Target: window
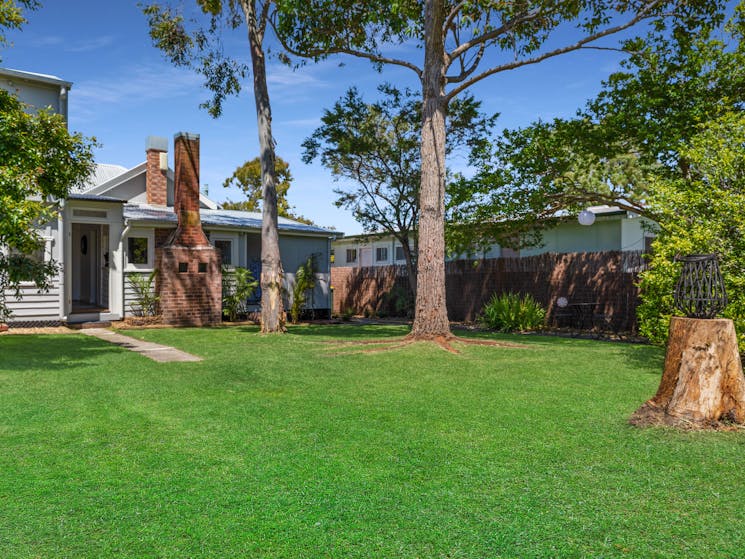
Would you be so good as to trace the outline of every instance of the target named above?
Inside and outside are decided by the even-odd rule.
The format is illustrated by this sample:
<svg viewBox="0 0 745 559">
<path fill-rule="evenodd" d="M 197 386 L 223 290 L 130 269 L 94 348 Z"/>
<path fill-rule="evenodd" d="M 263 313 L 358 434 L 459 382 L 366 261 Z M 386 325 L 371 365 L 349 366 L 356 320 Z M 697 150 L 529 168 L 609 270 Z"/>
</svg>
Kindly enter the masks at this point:
<svg viewBox="0 0 745 559">
<path fill-rule="evenodd" d="M 357 250 L 355 249 L 347 249 L 346 252 L 346 262 L 349 263 L 355 263 L 357 260 Z"/>
<path fill-rule="evenodd" d="M 48 261 L 49 245 L 51 239 L 44 238 L 38 248 L 32 252 L 24 254 L 15 250 L 10 251 L 9 256 L 11 260 L 16 259 L 15 265 L 18 271 L 18 275 L 17 279 L 22 282 L 30 282 L 35 281 L 37 266 L 44 264 Z"/>
<path fill-rule="evenodd" d="M 215 240 L 214 245 L 221 254 L 222 258 L 222 264 L 228 266 L 232 265 L 232 240 Z"/>
<path fill-rule="evenodd" d="M 398 261 L 405 260 L 405 256 L 403 248 L 403 246 L 399 245 L 395 247 L 395 260 Z"/>
<path fill-rule="evenodd" d="M 379 262 L 383 262 L 388 260 L 388 252 L 387 247 L 377 247 L 376 250 L 376 261 Z"/>
<path fill-rule="evenodd" d="M 129 264 L 136 265 L 146 265 L 149 263 L 148 256 L 148 237 L 128 237 L 128 248 L 127 255 Z"/>
</svg>

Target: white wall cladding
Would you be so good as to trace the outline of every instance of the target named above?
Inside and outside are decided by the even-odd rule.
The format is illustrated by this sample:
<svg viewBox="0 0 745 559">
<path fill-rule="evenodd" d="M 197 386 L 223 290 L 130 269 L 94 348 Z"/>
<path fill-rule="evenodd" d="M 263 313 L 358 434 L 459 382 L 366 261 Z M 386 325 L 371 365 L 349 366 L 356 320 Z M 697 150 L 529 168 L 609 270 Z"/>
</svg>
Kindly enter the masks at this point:
<svg viewBox="0 0 745 559">
<path fill-rule="evenodd" d="M 60 321 L 60 284 L 59 279 L 55 278 L 48 292 L 39 292 L 34 283 L 23 284 L 21 291 L 22 298 L 17 301 L 13 291 L 5 291 L 6 302 L 13 313 L 8 321 L 11 325 L 14 322 L 39 321 Z"/>
<path fill-rule="evenodd" d="M 132 308 L 139 309 L 137 294 L 130 281 L 129 278 L 136 275 L 145 277 L 149 276 L 150 272 L 126 272 L 124 275 L 124 316 L 127 317 L 136 316 Z M 153 293 L 155 289 L 155 281 L 153 281 L 152 288 Z"/>
</svg>

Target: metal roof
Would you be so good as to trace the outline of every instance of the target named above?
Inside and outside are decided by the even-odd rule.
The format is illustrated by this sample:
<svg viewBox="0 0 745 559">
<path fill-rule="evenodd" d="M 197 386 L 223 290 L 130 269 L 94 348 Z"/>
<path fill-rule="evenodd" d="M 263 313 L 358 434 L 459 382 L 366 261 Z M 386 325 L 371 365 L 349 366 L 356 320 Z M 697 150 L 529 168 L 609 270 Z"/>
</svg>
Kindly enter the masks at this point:
<svg viewBox="0 0 745 559">
<path fill-rule="evenodd" d="M 260 213 L 234 210 L 222 210 L 200 209 L 201 222 L 205 225 L 245 229 L 261 230 L 262 222 Z M 124 216 L 126 220 L 134 221 L 160 223 L 177 223 L 177 216 L 171 207 L 158 207 L 127 204 L 124 208 Z M 279 218 L 278 227 L 280 231 L 328 235 L 339 234 L 337 232 L 312 225 L 307 225 L 285 218 Z"/>
<path fill-rule="evenodd" d="M 50 84 L 54 85 L 67 87 L 69 89 L 73 84 L 56 76 L 5 68 L 0 68 L 0 75 L 3 76 Z"/>
<path fill-rule="evenodd" d="M 74 193 L 68 195 L 66 199 L 69 200 L 75 200 L 88 201 L 110 203 L 120 203 L 124 204 L 127 201 L 116 198 L 111 197 L 88 194 L 82 193 Z"/>
</svg>

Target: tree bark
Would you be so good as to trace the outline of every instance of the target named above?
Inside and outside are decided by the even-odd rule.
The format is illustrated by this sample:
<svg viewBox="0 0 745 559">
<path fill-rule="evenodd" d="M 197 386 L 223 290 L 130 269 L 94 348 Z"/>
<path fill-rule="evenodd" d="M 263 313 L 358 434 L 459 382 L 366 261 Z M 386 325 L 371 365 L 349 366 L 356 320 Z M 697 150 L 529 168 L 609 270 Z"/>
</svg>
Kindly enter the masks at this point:
<svg viewBox="0 0 745 559">
<path fill-rule="evenodd" d="M 443 27 L 445 14 L 443 0 L 427 0 L 425 4 L 425 65 L 422 77 L 423 100 L 422 113 L 420 215 L 415 316 L 411 336 L 417 338 L 451 337 L 446 305 L 445 276 L 444 202 L 445 186 L 445 122 L 447 106 L 444 89 L 445 83 L 445 72 Z"/>
<path fill-rule="evenodd" d="M 737 338 L 733 322 L 728 319 L 697 319 L 673 317 L 670 324 L 669 339 L 663 375 L 656 395 L 642 406 L 631 418 L 631 423 L 637 425 L 660 424 L 690 427 L 710 427 L 722 422 L 742 424 L 745 420 L 745 379 L 739 354 Z"/>
<path fill-rule="evenodd" d="M 262 45 L 265 22 L 258 22 L 254 0 L 240 0 L 247 23 L 253 74 L 253 83 L 256 108 L 262 179 L 262 211 L 261 256 L 262 265 L 260 282 L 261 288 L 261 333 L 281 333 L 286 331 L 286 317 L 283 304 L 282 293 L 283 272 L 279 244 L 274 142 L 271 126 L 271 108 L 266 79 L 265 56 Z"/>
</svg>

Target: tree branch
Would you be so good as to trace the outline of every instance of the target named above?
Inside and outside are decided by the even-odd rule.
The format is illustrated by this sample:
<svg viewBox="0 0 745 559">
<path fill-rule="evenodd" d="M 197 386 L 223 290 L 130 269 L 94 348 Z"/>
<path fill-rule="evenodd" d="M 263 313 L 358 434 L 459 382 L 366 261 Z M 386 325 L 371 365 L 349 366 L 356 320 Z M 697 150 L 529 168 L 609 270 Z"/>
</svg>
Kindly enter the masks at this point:
<svg viewBox="0 0 745 559">
<path fill-rule="evenodd" d="M 273 21 L 268 19 L 276 37 L 284 49 L 292 55 L 303 58 L 314 58 L 321 57 L 333 54 L 345 54 L 369 60 L 376 63 L 396 65 L 407 68 L 415 72 L 420 80 L 423 72 L 417 65 L 407 61 L 399 59 L 384 57 L 384 56 L 348 48 L 313 49 L 306 51 L 302 51 L 292 48 L 277 31 L 276 26 Z"/>
<path fill-rule="evenodd" d="M 478 66 L 482 59 L 485 52 L 485 44 L 482 43 L 479 47 L 479 49 L 474 59 L 473 63 L 466 69 L 464 68 L 459 75 L 455 76 L 446 76 L 446 83 L 457 83 L 466 79 L 469 75 L 473 73 Z"/>
<path fill-rule="evenodd" d="M 629 28 L 645 18 L 649 17 L 649 11 L 661 1 L 659 0 L 654 0 L 627 22 L 592 34 L 570 45 L 550 51 L 534 57 L 505 64 L 493 67 L 469 79 L 461 84 L 445 95 L 445 102 L 448 102 L 460 93 L 474 84 L 491 75 L 508 70 L 523 66 L 534 64 L 555 56 L 580 49 L 587 44 L 600 38 L 614 34 Z"/>
</svg>

